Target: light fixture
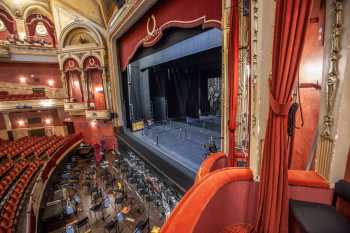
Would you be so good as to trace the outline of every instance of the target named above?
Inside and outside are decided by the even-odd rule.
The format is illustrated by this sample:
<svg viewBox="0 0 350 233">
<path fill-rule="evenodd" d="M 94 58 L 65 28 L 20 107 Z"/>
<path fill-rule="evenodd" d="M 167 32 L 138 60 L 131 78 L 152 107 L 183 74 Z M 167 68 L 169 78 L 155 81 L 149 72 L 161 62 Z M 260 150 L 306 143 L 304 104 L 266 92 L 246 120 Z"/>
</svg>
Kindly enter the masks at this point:
<svg viewBox="0 0 350 233">
<path fill-rule="evenodd" d="M 25 125 L 25 124 L 24 120 L 18 120 L 17 122 L 20 127 L 21 125 L 21 127 Z"/>
<path fill-rule="evenodd" d="M 98 93 L 102 93 L 103 92 L 103 88 L 101 87 L 95 87 L 95 92 Z"/>
<path fill-rule="evenodd" d="M 23 41 L 26 37 L 26 33 L 24 32 L 19 32 L 18 35 L 19 39 Z"/>
<path fill-rule="evenodd" d="M 45 124 L 49 125 L 50 123 L 51 125 L 52 120 L 50 118 L 46 118 L 45 120 Z"/>
<path fill-rule="evenodd" d="M 49 81 L 48 79 L 48 84 L 49 86 L 53 86 L 54 84 L 54 80 L 50 79 Z"/>
<path fill-rule="evenodd" d="M 24 84 L 25 82 L 26 84 L 26 78 L 22 76 L 22 77 L 19 78 L 20 83 Z"/>
<path fill-rule="evenodd" d="M 90 122 L 91 127 L 95 128 L 97 124 L 98 123 L 94 120 Z"/>
<path fill-rule="evenodd" d="M 54 103 L 53 99 L 49 99 L 45 100 L 41 100 L 40 102 L 40 105 L 43 107 L 50 107 L 54 106 L 55 103 Z"/>
</svg>

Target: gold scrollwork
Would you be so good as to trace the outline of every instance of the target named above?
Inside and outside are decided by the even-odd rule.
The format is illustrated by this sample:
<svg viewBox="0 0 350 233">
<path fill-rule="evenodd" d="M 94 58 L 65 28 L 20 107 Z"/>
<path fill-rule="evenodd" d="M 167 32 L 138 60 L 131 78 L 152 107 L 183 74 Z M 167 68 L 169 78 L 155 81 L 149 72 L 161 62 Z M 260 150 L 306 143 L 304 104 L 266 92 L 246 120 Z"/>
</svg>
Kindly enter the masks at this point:
<svg viewBox="0 0 350 233">
<path fill-rule="evenodd" d="M 321 131 L 320 141 L 317 148 L 317 152 L 316 167 L 318 173 L 325 178 L 328 179 L 332 160 L 332 156 L 334 144 L 333 136 L 332 132 L 333 128 L 333 114 L 339 82 L 338 72 L 340 55 L 341 45 L 341 41 L 343 22 L 343 0 L 335 0 L 335 7 L 334 22 L 331 37 L 331 46 L 329 60 L 329 69 L 327 77 L 326 88 L 326 110 L 322 126 Z"/>
</svg>

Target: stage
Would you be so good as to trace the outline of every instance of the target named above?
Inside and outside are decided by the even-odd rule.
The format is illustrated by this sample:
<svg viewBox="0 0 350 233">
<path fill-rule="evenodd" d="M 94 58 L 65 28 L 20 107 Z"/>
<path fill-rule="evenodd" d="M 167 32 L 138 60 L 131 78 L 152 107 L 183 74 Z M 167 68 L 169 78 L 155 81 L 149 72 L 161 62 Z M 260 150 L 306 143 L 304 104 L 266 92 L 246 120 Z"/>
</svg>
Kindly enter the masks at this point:
<svg viewBox="0 0 350 233">
<path fill-rule="evenodd" d="M 166 156 L 164 159 L 168 160 L 175 161 L 190 171 L 195 174 L 201 163 L 208 153 L 207 145 L 213 140 L 219 151 L 220 147 L 220 122 L 221 118 L 218 116 L 211 116 L 209 117 L 201 117 L 200 119 L 188 118 L 186 122 L 175 121 L 173 120 L 164 121 L 163 123 L 157 123 L 145 128 L 144 130 L 133 133 L 129 131 L 128 134 L 136 138 L 141 143 L 148 146 Z"/>
</svg>

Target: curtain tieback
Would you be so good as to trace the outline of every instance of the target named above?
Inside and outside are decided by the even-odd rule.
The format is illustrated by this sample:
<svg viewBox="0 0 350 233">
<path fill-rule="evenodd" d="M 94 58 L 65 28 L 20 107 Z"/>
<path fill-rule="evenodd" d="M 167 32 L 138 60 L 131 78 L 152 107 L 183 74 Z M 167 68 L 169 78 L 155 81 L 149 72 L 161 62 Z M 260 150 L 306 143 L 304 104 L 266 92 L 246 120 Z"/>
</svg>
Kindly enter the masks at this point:
<svg viewBox="0 0 350 233">
<path fill-rule="evenodd" d="M 287 116 L 291 105 L 292 103 L 293 102 L 289 101 L 286 103 L 280 103 L 275 99 L 270 90 L 269 96 L 270 94 L 270 106 L 272 110 L 276 115 L 281 116 Z"/>
</svg>

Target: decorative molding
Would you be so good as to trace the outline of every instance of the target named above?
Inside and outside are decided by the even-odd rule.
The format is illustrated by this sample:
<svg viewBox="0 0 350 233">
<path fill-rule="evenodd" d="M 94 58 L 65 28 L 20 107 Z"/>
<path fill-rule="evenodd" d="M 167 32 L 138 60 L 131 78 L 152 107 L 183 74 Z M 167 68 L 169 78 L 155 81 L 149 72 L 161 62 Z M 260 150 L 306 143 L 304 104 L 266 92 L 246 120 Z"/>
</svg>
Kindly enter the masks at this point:
<svg viewBox="0 0 350 233">
<path fill-rule="evenodd" d="M 333 135 L 334 113 L 334 105 L 335 105 L 339 82 L 338 72 L 340 55 L 341 45 L 341 40 L 343 29 L 343 0 L 336 0 L 334 4 L 335 5 L 334 12 L 334 22 L 333 26 L 330 40 L 331 46 L 329 53 L 329 69 L 327 77 L 326 88 L 326 110 L 323 123 L 321 126 L 320 140 L 317 148 L 316 167 L 317 172 L 326 179 L 328 180 L 329 176 L 333 153 L 334 143 Z"/>
<path fill-rule="evenodd" d="M 251 81 L 251 95 L 252 99 L 251 104 L 252 102 L 251 111 L 251 132 L 255 135 L 257 135 L 257 119 L 256 115 L 257 109 L 257 82 L 258 76 L 257 72 L 258 48 L 258 25 L 259 15 L 258 0 L 253 0 L 252 3 L 253 16 L 252 27 L 253 27 L 251 51 L 252 54 L 251 67 L 252 74 L 251 75 L 252 80 Z"/>
</svg>

